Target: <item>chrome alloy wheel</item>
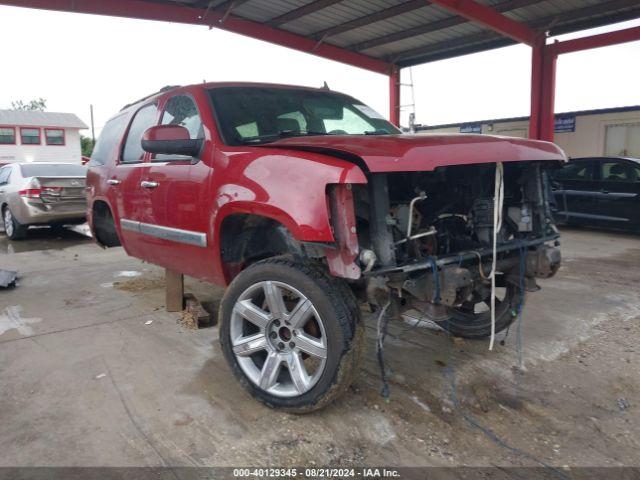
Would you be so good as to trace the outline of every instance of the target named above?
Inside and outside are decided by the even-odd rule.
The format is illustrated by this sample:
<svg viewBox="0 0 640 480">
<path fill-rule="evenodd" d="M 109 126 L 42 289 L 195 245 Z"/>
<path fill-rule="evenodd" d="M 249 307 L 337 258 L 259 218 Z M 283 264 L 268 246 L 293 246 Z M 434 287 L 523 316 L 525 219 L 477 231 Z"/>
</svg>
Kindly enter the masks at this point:
<svg viewBox="0 0 640 480">
<path fill-rule="evenodd" d="M 295 397 L 308 392 L 317 383 L 325 368 L 327 355 L 327 339 L 322 319 L 310 300 L 298 290 L 286 283 L 274 281 L 262 281 L 252 285 L 239 296 L 234 306 L 230 321 L 230 336 L 233 352 L 240 367 L 248 378 L 261 389 L 275 396 L 282 397 Z"/>
<path fill-rule="evenodd" d="M 9 208 L 5 208 L 3 220 L 4 220 L 4 226 L 6 235 L 10 237 L 13 235 L 14 231 L 14 227 L 13 220 L 11 212 Z"/>
</svg>

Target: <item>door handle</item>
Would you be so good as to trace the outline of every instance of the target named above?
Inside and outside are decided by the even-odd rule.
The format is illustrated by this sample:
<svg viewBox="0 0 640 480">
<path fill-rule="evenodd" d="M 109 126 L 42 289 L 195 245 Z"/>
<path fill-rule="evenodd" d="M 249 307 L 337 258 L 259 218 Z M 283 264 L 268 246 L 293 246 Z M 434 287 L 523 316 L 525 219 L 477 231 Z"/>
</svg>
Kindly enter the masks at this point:
<svg viewBox="0 0 640 480">
<path fill-rule="evenodd" d="M 606 194 L 608 194 L 611 193 L 607 190 L 601 190 L 601 193 Z"/>
<path fill-rule="evenodd" d="M 152 181 L 143 181 L 139 184 L 143 187 L 146 188 L 156 188 L 159 184 L 158 182 Z"/>
<path fill-rule="evenodd" d="M 117 185 L 121 183 L 121 181 L 117 179 L 108 179 L 107 182 L 108 184 L 113 185 Z"/>
</svg>

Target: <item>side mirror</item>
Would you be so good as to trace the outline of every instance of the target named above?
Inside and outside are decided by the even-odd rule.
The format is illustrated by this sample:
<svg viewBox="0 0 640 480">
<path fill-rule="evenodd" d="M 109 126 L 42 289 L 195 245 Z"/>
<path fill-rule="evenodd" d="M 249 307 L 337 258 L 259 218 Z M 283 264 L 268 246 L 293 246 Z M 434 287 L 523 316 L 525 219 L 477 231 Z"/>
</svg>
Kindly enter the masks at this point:
<svg viewBox="0 0 640 480">
<path fill-rule="evenodd" d="M 146 130 L 142 137 L 141 143 L 142 147 L 145 151 L 153 154 L 180 155 L 195 157 L 199 155 L 203 143 L 203 139 L 191 139 L 189 132 L 185 127 L 174 125 L 156 125 Z"/>
</svg>

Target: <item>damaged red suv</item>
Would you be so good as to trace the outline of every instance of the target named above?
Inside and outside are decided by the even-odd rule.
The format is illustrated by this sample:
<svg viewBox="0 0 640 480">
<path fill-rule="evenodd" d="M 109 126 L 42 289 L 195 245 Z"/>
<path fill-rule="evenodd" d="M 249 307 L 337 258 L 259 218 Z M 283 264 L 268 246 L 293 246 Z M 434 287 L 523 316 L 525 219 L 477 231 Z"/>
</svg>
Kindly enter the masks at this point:
<svg viewBox="0 0 640 480">
<path fill-rule="evenodd" d="M 548 172 L 566 161 L 564 153 L 552 143 L 481 135 L 405 135 L 368 106 L 351 97 L 328 90 L 248 83 L 212 83 L 165 89 L 124 108 L 104 128 L 90 162 L 88 215 L 95 240 L 105 247 L 122 245 L 128 254 L 172 270 L 227 287 L 219 312 L 221 347 L 234 375 L 255 398 L 271 406 L 302 412 L 321 408 L 345 390 L 356 372 L 364 337 L 359 305 L 367 303 L 383 318 L 400 318 L 409 310 L 432 320 L 458 337 L 485 338 L 510 326 L 522 306 L 526 292 L 537 290 L 535 278 L 552 276 L 559 267 L 558 233 L 552 218 L 553 201 Z"/>
</svg>

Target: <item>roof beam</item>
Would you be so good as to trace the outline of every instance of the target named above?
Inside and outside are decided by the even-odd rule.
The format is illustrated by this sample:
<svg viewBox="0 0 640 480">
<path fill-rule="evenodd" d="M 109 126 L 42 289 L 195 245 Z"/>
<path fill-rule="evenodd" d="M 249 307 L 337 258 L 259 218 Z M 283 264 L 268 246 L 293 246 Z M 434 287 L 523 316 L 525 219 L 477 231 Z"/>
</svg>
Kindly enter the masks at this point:
<svg viewBox="0 0 640 480">
<path fill-rule="evenodd" d="M 550 46 L 556 54 L 562 54 L 576 52 L 591 49 L 614 45 L 628 42 L 640 40 L 640 26 L 626 29 L 585 37 L 555 43 Z"/>
<path fill-rule="evenodd" d="M 266 24 L 272 27 L 277 27 L 283 24 L 288 23 L 304 16 L 309 15 L 337 3 L 343 0 L 315 0 L 310 3 L 274 18 L 266 22 Z"/>
<path fill-rule="evenodd" d="M 384 45 L 416 36 L 451 27 L 462 24 L 467 23 L 467 19 L 460 16 L 452 16 L 437 21 L 407 29 L 380 37 L 354 44 L 347 47 L 352 50 L 361 51 Z M 493 6 L 496 11 L 503 12 L 514 10 L 538 3 L 541 0 L 507 0 Z"/>
<path fill-rule="evenodd" d="M 489 30 L 485 35 L 477 34 L 468 35 L 454 40 L 454 43 L 447 41 L 438 42 L 398 53 L 391 61 L 403 67 L 424 63 L 511 45 L 516 42 Z M 602 15 L 620 8 L 635 6 L 636 12 L 640 12 L 638 7 L 637 0 L 611 0 L 602 4 L 585 7 L 574 11 L 551 15 L 537 19 L 529 23 L 529 27 L 542 31 L 551 29 L 551 33 L 562 27 L 562 33 L 566 33 L 579 30 L 563 26 L 565 22 L 574 19 L 582 26 L 583 18 L 598 15 Z M 508 1 L 504 2 L 493 8 L 500 9 Z M 557 24 L 561 27 L 550 27 Z"/>
<path fill-rule="evenodd" d="M 392 64 L 375 58 L 328 44 L 319 45 L 316 40 L 283 30 L 272 28 L 260 23 L 230 15 L 225 20 L 224 13 L 214 10 L 207 13 L 205 9 L 173 4 L 166 4 L 140 0 L 111 0 L 107 2 L 99 0 L 0 0 L 0 4 L 49 10 L 113 16 L 120 17 L 203 25 L 228 31 L 275 44 L 386 75 L 392 71 Z"/>
<path fill-rule="evenodd" d="M 530 22 L 532 26 L 548 29 L 551 36 L 562 34 L 603 25 L 603 23 L 590 18 L 594 16 L 605 16 L 607 24 L 637 18 L 640 5 L 637 0 L 611 0 L 606 2 L 594 5 L 583 7 L 576 10 L 561 13 L 547 17 L 541 21 Z M 560 24 L 570 21 L 570 26 L 566 27 Z M 630 9 L 625 12 L 616 12 L 622 9 Z"/>
<path fill-rule="evenodd" d="M 525 24 L 515 21 L 492 8 L 479 3 L 474 0 L 429 0 L 430 2 L 467 19 L 473 22 L 481 24 L 503 35 L 519 42 L 534 46 L 537 36 L 537 32 L 530 28 Z"/>
<path fill-rule="evenodd" d="M 373 23 L 400 15 L 417 9 L 426 7 L 427 5 L 424 0 L 410 0 L 404 3 L 390 7 L 386 9 L 354 19 L 350 21 L 316 32 L 312 35 L 318 39 L 322 38 L 325 39 Z"/>
</svg>

